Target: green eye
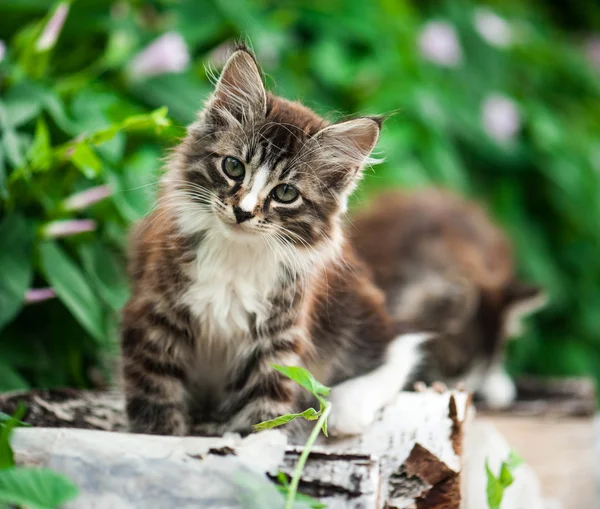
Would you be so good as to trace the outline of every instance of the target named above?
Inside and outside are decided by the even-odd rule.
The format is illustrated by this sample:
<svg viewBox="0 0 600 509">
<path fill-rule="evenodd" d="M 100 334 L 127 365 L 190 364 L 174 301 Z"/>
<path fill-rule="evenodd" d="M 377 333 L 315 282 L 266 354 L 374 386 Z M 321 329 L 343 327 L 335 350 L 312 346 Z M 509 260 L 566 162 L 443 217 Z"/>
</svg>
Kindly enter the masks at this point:
<svg viewBox="0 0 600 509">
<path fill-rule="evenodd" d="M 286 184 L 281 184 L 273 189 L 272 194 L 273 198 L 277 201 L 283 203 L 290 203 L 294 201 L 298 198 L 300 194 L 298 190 L 293 186 Z"/>
<path fill-rule="evenodd" d="M 243 163 L 237 159 L 230 156 L 228 156 L 223 159 L 222 164 L 222 168 L 225 174 L 232 179 L 237 180 L 243 180 L 245 173 L 245 169 Z"/>
</svg>

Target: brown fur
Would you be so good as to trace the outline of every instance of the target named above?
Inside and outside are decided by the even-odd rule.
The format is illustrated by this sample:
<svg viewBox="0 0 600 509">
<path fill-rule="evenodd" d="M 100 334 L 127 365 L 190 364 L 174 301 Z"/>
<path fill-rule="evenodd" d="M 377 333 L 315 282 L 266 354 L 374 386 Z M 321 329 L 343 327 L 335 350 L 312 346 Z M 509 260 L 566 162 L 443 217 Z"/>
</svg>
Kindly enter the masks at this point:
<svg viewBox="0 0 600 509">
<path fill-rule="evenodd" d="M 399 331 L 385 309 L 385 295 L 373 285 L 368 271 L 345 242 L 341 224 L 342 209 L 379 134 L 380 123 L 371 117 L 332 125 L 302 105 L 264 93 L 256 64 L 247 50 L 242 49 L 233 55 L 223 73 L 215 93 L 172 157 L 162 185 L 157 208 L 134 230 L 130 260 L 133 294 L 123 313 L 122 336 L 123 373 L 129 421 L 132 431 L 179 435 L 189 433 L 191 423 L 204 423 L 213 433 L 228 430 L 248 432 L 253 424 L 298 409 L 306 404 L 297 386 L 271 368 L 271 364 L 307 366 L 323 383 L 332 384 L 369 372 L 384 362 L 387 348 Z M 254 184 L 264 178 L 266 189 L 281 182 L 298 187 L 301 197 L 289 206 L 276 203 L 271 191 L 247 203 Z M 244 176 L 237 181 L 223 172 L 226 157 L 236 157 L 244 166 Z M 243 285 L 245 278 L 257 277 L 255 265 L 261 265 L 260 278 Z M 269 250 L 259 240 L 264 237 L 269 243 Z M 250 208 L 239 212 L 246 202 Z M 263 288 L 263 281 L 273 281 Z"/>
</svg>

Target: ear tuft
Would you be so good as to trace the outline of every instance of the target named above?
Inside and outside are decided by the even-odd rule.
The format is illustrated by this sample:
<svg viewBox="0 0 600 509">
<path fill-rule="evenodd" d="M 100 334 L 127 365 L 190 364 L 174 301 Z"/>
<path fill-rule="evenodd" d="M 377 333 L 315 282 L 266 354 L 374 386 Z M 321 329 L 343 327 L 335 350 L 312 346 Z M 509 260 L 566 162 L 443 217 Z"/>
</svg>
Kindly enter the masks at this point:
<svg viewBox="0 0 600 509">
<path fill-rule="evenodd" d="M 365 163 L 376 144 L 381 130 L 381 121 L 379 117 L 363 117 L 327 126 L 316 134 L 315 138 L 322 148 L 321 155 L 325 162 L 329 161 L 331 165 L 355 170 Z"/>
<path fill-rule="evenodd" d="M 232 54 L 225 65 L 216 86 L 215 92 L 211 103 L 211 107 L 231 113 L 239 122 L 245 120 L 249 117 L 264 116 L 266 111 L 266 92 L 262 80 L 260 69 L 252 53 L 243 45 Z"/>
</svg>

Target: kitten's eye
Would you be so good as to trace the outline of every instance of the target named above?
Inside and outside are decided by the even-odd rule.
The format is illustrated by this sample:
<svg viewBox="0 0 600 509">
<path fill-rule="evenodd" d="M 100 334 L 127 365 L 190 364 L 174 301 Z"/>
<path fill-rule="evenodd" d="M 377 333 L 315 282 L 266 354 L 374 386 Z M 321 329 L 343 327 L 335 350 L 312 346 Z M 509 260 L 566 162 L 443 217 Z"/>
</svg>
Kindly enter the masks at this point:
<svg viewBox="0 0 600 509">
<path fill-rule="evenodd" d="M 273 198 L 277 201 L 284 203 L 290 203 L 294 201 L 298 198 L 300 194 L 298 190 L 293 186 L 286 184 L 280 184 L 273 189 L 272 194 Z"/>
<path fill-rule="evenodd" d="M 232 179 L 237 180 L 243 180 L 245 173 L 245 169 L 243 163 L 237 159 L 230 156 L 228 156 L 223 159 L 222 164 L 222 168 L 225 174 Z"/>
</svg>

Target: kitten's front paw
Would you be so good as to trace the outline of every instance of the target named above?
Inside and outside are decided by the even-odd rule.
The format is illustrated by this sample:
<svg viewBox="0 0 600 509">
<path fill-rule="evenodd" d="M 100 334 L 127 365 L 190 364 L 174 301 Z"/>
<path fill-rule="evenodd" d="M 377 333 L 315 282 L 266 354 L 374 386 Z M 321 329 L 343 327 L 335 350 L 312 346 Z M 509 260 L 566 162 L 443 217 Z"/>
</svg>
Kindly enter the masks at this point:
<svg viewBox="0 0 600 509">
<path fill-rule="evenodd" d="M 363 433 L 374 420 L 378 409 L 373 403 L 374 399 L 372 394 L 369 394 L 364 385 L 358 380 L 351 380 L 334 387 L 331 391 L 329 400 L 332 406 L 330 415 L 328 419 L 328 428 L 330 436 L 340 436 L 357 435 Z"/>
</svg>

